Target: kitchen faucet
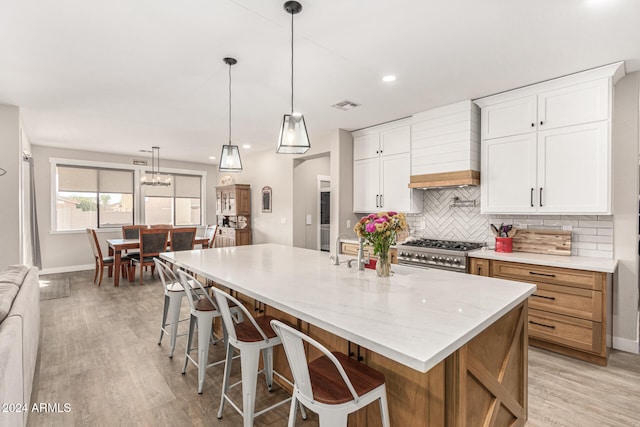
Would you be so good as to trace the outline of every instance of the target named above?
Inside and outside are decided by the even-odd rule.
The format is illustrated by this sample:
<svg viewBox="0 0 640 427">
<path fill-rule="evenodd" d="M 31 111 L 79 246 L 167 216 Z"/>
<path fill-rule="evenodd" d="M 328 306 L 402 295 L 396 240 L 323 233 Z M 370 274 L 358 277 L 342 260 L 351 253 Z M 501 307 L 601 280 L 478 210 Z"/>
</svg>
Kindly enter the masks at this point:
<svg viewBox="0 0 640 427">
<path fill-rule="evenodd" d="M 340 263 L 338 253 L 339 255 L 340 249 L 340 239 L 343 237 L 349 237 L 348 235 L 343 233 L 339 235 L 336 239 L 335 248 L 335 256 L 330 256 L 330 258 L 329 259 L 333 261 L 333 265 L 339 265 Z"/>
</svg>

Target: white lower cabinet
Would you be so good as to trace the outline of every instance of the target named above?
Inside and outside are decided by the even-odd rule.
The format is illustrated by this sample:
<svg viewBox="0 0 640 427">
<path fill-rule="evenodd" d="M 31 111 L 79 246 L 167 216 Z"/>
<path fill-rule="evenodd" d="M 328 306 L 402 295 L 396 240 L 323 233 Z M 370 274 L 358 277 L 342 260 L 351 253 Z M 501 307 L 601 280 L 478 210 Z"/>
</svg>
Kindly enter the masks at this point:
<svg viewBox="0 0 640 427">
<path fill-rule="evenodd" d="M 482 213 L 546 213 L 551 214 L 574 213 L 611 214 L 610 190 L 610 156 L 608 120 L 593 123 L 559 128 L 546 131 L 486 140 L 482 145 L 482 159 L 481 190 L 483 195 L 481 205 Z"/>
</svg>

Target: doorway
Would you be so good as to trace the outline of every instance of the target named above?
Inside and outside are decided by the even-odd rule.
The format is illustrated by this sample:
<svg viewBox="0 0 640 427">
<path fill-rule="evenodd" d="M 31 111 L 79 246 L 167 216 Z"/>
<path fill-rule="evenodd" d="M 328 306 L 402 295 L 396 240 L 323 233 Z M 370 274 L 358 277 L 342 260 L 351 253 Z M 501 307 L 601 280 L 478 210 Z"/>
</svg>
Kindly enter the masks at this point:
<svg viewBox="0 0 640 427">
<path fill-rule="evenodd" d="M 318 250 L 326 252 L 330 252 L 330 195 L 331 185 L 329 176 L 317 175 L 317 198 L 318 202 L 317 225 L 317 234 Z"/>
</svg>

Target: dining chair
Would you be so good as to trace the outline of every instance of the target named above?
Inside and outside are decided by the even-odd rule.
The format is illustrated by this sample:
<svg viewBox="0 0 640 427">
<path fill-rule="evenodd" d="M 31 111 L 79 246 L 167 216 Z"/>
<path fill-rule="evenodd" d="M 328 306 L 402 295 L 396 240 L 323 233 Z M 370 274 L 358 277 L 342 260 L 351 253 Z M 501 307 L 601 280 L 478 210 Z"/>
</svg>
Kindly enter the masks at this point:
<svg viewBox="0 0 640 427">
<path fill-rule="evenodd" d="M 205 227 L 204 237 L 208 239 L 208 242 L 207 247 L 210 248 L 214 248 L 215 246 L 215 241 L 217 234 L 218 229 L 218 225 L 216 224 L 210 224 Z"/>
<path fill-rule="evenodd" d="M 169 229 L 170 239 L 170 251 L 176 251 L 193 250 L 195 245 L 195 240 L 197 231 L 196 227 L 183 227 L 179 228 L 173 228 Z"/>
<path fill-rule="evenodd" d="M 93 280 L 95 284 L 97 278 L 100 287 L 105 266 L 107 266 L 109 273 L 109 277 L 111 277 L 115 259 L 111 256 L 104 257 L 102 253 L 95 229 L 87 228 L 86 231 L 94 257 L 95 263 L 95 272 Z M 129 267 L 130 259 L 127 255 L 121 255 L 121 270 L 123 277 L 127 277 L 127 271 Z M 117 271 L 116 274 L 120 274 Z"/>
<path fill-rule="evenodd" d="M 139 239 L 139 233 L 141 229 L 145 229 L 148 227 L 145 225 L 123 225 L 122 228 L 123 239 Z"/>
<path fill-rule="evenodd" d="M 129 281 L 133 283 L 135 276 L 135 271 L 136 265 L 140 265 L 140 285 L 143 285 L 143 266 L 152 266 L 152 276 L 155 270 L 154 257 L 158 257 L 160 253 L 167 251 L 169 229 L 140 229 L 140 253 L 130 255 L 132 263 L 131 264 L 129 274 Z"/>
<path fill-rule="evenodd" d="M 346 427 L 349 414 L 354 412 L 377 400 L 379 403 L 383 427 L 390 427 L 390 423 L 384 374 L 339 352 L 332 352 L 312 338 L 277 320 L 271 320 L 271 327 L 281 339 L 294 379 L 294 383 L 288 425 L 290 427 L 295 425 L 297 402 L 319 414 L 319 427 Z M 322 352 L 320 357 L 308 363 L 305 354 L 305 342 Z"/>
<path fill-rule="evenodd" d="M 255 402 L 258 374 L 263 371 L 269 392 L 273 386 L 273 375 L 277 376 L 283 381 L 293 386 L 289 380 L 273 370 L 273 348 L 281 344 L 281 340 L 270 326 L 270 321 L 276 319 L 267 315 L 254 318 L 241 302 L 218 288 L 212 287 L 218 309 L 222 315 L 224 328 L 228 337 L 226 344 L 226 357 L 220 404 L 217 416 L 218 420 L 222 417 L 225 401 L 229 402 L 232 407 L 243 417 L 243 427 L 252 427 L 254 418 L 291 400 L 289 397 L 255 413 Z M 230 386 L 229 382 L 235 348 L 240 352 L 241 374 L 241 381 Z M 241 383 L 242 395 L 242 410 L 235 404 L 228 394 L 229 390 Z M 244 318 L 232 317 L 231 306 L 241 309 Z M 260 354 L 262 352 L 263 362 L 263 370 L 258 371 Z M 301 406 L 302 417 L 306 420 L 306 412 Z"/>
</svg>

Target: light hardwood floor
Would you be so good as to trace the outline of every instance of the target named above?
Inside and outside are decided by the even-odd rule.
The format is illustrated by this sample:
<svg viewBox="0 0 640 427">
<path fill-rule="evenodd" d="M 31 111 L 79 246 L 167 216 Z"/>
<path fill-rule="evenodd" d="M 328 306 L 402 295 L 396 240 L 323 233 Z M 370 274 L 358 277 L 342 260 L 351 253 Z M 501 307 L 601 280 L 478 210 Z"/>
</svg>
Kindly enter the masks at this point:
<svg viewBox="0 0 640 427">
<path fill-rule="evenodd" d="M 30 413 L 28 426 L 234 426 L 241 426 L 241 418 L 227 404 L 222 420 L 217 420 L 216 415 L 219 402 L 222 371 L 222 365 L 208 369 L 202 396 L 197 394 L 197 374 L 194 365 L 188 365 L 186 376 L 181 374 L 184 356 L 185 337 L 179 337 L 174 358 L 168 359 L 169 338 L 165 335 L 161 347 L 157 345 L 163 297 L 161 283 L 146 278 L 143 286 L 125 281 L 117 288 L 113 288 L 111 279 L 105 278 L 100 288 L 92 284 L 93 271 L 63 275 L 70 278 L 70 297 L 41 301 L 42 325 L 39 362 L 31 402 L 71 404 L 69 413 Z M 596 366 L 532 348 L 529 353 L 529 427 L 566 426 L 587 427 L 618 426 L 623 427 L 640 426 L 640 355 L 613 351 L 607 368 Z M 285 426 L 288 414 L 288 404 L 255 419 L 255 426 Z M 258 408 L 262 408 L 286 396 L 283 391 L 267 392 L 263 381 L 258 381 Z M 220 360 L 225 352 L 221 344 L 212 347 L 210 361 Z M 310 420 L 303 421 L 298 417 L 296 426 L 317 427 L 317 417 L 310 413 Z M 239 380 L 239 363 L 235 363 L 233 377 Z M 179 329 L 187 330 L 184 322 Z"/>
</svg>

